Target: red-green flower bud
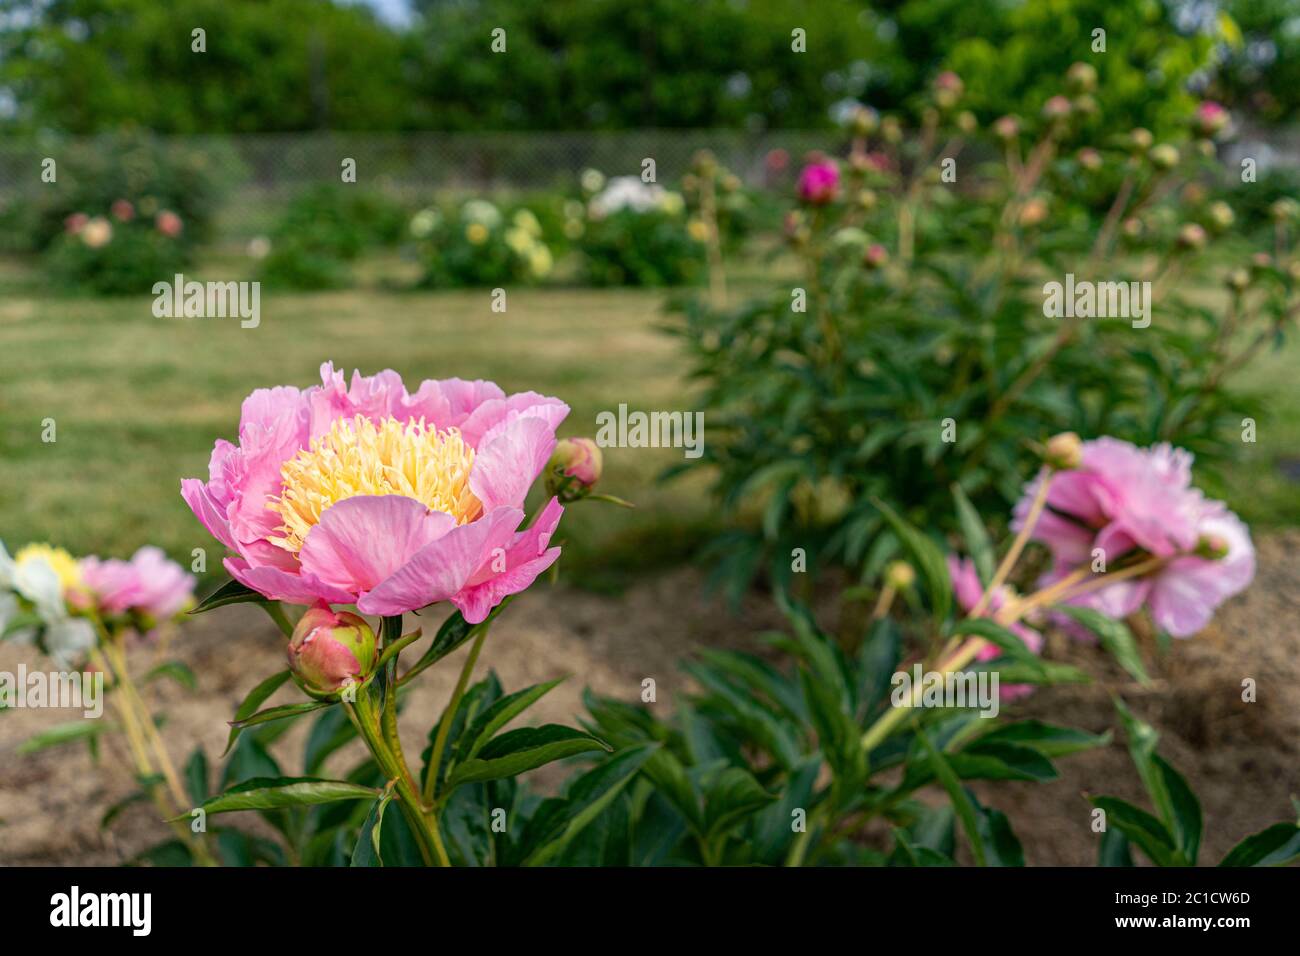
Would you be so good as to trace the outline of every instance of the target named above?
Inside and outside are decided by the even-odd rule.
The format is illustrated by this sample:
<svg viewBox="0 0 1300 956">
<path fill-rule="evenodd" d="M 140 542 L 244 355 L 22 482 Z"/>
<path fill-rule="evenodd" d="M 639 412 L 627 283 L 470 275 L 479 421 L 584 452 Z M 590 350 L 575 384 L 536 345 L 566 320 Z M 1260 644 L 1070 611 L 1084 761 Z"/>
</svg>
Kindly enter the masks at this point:
<svg viewBox="0 0 1300 956">
<path fill-rule="evenodd" d="M 1296 218 L 1298 212 L 1300 212 L 1300 205 L 1296 201 L 1289 198 L 1283 198 L 1277 200 L 1270 205 L 1270 214 L 1275 221 L 1288 221 Z"/>
<path fill-rule="evenodd" d="M 1214 136 L 1224 129 L 1228 123 L 1230 117 L 1228 111 L 1219 104 L 1212 101 L 1205 101 L 1199 105 L 1193 116 L 1192 123 L 1195 132 L 1202 137 L 1210 137 Z"/>
<path fill-rule="evenodd" d="M 1103 164 L 1103 159 L 1099 151 L 1091 147 L 1084 147 L 1077 152 L 1076 158 L 1081 168 L 1090 171 L 1095 171 L 1101 168 Z"/>
<path fill-rule="evenodd" d="M 1019 212 L 1019 222 L 1021 226 L 1031 228 L 1041 224 L 1048 216 L 1048 205 L 1045 199 L 1038 197 L 1033 197 L 1026 201 Z"/>
<path fill-rule="evenodd" d="M 350 686 L 363 684 L 373 675 L 377 657 L 377 644 L 374 632 L 363 618 L 350 612 L 335 612 L 322 600 L 303 615 L 294 629 L 287 648 L 289 666 L 299 686 L 311 696 L 322 699 L 333 699 Z"/>
<path fill-rule="evenodd" d="M 1013 140 L 1019 135 L 1020 125 L 1019 119 L 1013 115 L 1004 115 L 993 122 L 993 131 L 996 137 L 1005 141 Z"/>
<path fill-rule="evenodd" d="M 1227 557 L 1230 547 L 1226 539 L 1219 535 L 1207 535 L 1199 538 L 1194 551 L 1196 556 L 1209 560 L 1221 560 Z"/>
<path fill-rule="evenodd" d="M 1199 250 L 1204 246 L 1208 238 L 1203 227 L 1195 223 L 1187 223 L 1180 228 L 1177 239 L 1178 245 L 1184 249 Z"/>
<path fill-rule="evenodd" d="M 1045 103 L 1042 111 L 1044 118 L 1054 121 L 1063 120 L 1069 116 L 1073 108 L 1071 102 L 1065 96 L 1057 95 L 1048 99 Z"/>
<path fill-rule="evenodd" d="M 870 269 L 877 269 L 884 265 L 888 259 L 888 253 L 885 247 L 877 242 L 868 246 L 864 252 L 863 259 L 863 264 Z"/>
<path fill-rule="evenodd" d="M 562 501 L 571 501 L 585 496 L 600 479 L 603 469 L 603 454 L 596 442 L 589 438 L 568 438 L 558 442 L 547 467 L 546 482 L 549 494 L 560 496 Z"/>
<path fill-rule="evenodd" d="M 960 99 L 964 91 L 964 84 L 958 75 L 952 71 L 944 71 L 935 78 L 933 86 L 935 103 L 942 109 L 951 109 Z"/>
</svg>

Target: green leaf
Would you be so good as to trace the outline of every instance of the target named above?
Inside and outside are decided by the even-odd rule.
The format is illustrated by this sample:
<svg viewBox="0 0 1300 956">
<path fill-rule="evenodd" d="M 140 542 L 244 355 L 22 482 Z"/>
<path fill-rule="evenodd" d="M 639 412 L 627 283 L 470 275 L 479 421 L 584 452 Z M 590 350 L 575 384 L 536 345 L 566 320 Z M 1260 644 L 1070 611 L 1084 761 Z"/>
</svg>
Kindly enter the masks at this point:
<svg viewBox="0 0 1300 956">
<path fill-rule="evenodd" d="M 371 804 L 361 828 L 350 859 L 350 867 L 420 867 L 424 865 L 419 848 L 404 815 L 398 810 L 388 813 L 384 812 L 393 798 L 392 793 L 387 793 Z"/>
<path fill-rule="evenodd" d="M 457 764 L 452 770 L 446 789 L 452 789 L 462 784 L 514 776 L 551 762 L 586 752 L 610 749 L 605 743 L 584 732 L 560 725 L 550 724 L 535 728 L 527 727 L 508 732 L 490 741 L 480 752 L 480 756 Z"/>
<path fill-rule="evenodd" d="M 570 840 L 604 810 L 630 781 L 660 745 L 654 743 L 622 749 L 570 783 L 564 796 L 545 801 L 529 821 L 525 835 L 525 846 L 529 848 L 522 864 L 528 866 L 542 865 L 562 851 Z"/>
<path fill-rule="evenodd" d="M 357 737 L 356 727 L 349 718 L 345 707 L 329 708 L 313 721 L 304 750 L 303 762 L 304 772 L 308 775 L 318 775 L 329 756 Z"/>
<path fill-rule="evenodd" d="M 1176 837 L 1177 844 L 1188 866 L 1196 866 L 1202 832 L 1202 811 L 1198 800 L 1183 776 L 1158 755 L 1153 755 L 1152 759 L 1155 769 L 1161 776 L 1171 804 L 1172 818 L 1165 821 Z"/>
<path fill-rule="evenodd" d="M 1091 803 L 1105 812 L 1107 829 L 1116 828 L 1134 845 L 1143 851 L 1158 866 L 1174 866 L 1180 863 L 1172 835 L 1161 820 L 1126 801 L 1109 797 L 1090 798 Z"/>
<path fill-rule="evenodd" d="M 331 706 L 333 702 L 323 701 L 309 701 L 282 705 L 259 711 L 243 719 L 231 721 L 230 725 L 234 728 L 242 731 L 248 727 L 279 720 L 293 718 Z"/>
<path fill-rule="evenodd" d="M 915 563 L 925 584 L 935 618 L 941 621 L 947 617 L 951 609 L 952 589 L 945 555 L 938 545 L 902 518 L 889 505 L 874 497 L 871 502 L 881 513 Z"/>
<path fill-rule="evenodd" d="M 948 793 L 954 809 L 965 831 L 977 864 L 985 867 L 986 861 L 983 840 L 980 833 L 977 812 L 969 796 L 961 784 L 957 775 L 923 730 L 917 733 L 918 739 L 928 753 L 931 767 L 936 777 Z"/>
<path fill-rule="evenodd" d="M 872 623 L 869 633 L 857 654 L 858 690 L 858 716 L 861 720 L 874 711 L 887 697 L 901 654 L 902 634 L 897 622 L 891 617 L 887 616 Z"/>
<path fill-rule="evenodd" d="M 1031 748 L 1046 757 L 1058 757 L 1109 744 L 1111 737 L 1110 733 L 1095 735 L 1080 730 L 1052 725 L 1035 719 L 1000 724 L 978 738 L 979 744 L 1006 743 Z"/>
<path fill-rule="evenodd" d="M 1218 865 L 1224 867 L 1281 866 L 1300 857 L 1300 827 L 1291 823 L 1278 823 L 1244 839 L 1231 850 Z"/>
<path fill-rule="evenodd" d="M 778 798 L 766 791 L 748 771 L 738 767 L 728 767 L 713 780 L 706 792 L 705 805 L 705 837 L 712 837 L 726 832 L 739 822 L 763 809 Z"/>
<path fill-rule="evenodd" d="M 988 865 L 1006 867 L 1023 867 L 1025 863 L 1022 845 L 1014 833 L 1005 814 L 995 809 L 983 807 L 972 795 L 971 799 L 978 813 L 978 828 Z"/>
<path fill-rule="evenodd" d="M 243 730 L 234 723 L 252 716 L 260 706 L 264 702 L 290 678 L 291 674 L 289 669 L 270 676 L 253 688 L 238 708 L 222 756 L 227 755 Z"/>
<path fill-rule="evenodd" d="M 202 803 L 209 795 L 209 768 L 205 752 L 201 746 L 195 748 L 187 762 L 184 769 L 184 775 L 187 791 L 192 801 L 197 805 Z"/>
<path fill-rule="evenodd" d="M 1098 867 L 1131 867 L 1135 865 L 1132 857 L 1130 843 L 1119 828 L 1108 828 L 1103 832 L 1098 855 Z"/>
<path fill-rule="evenodd" d="M 1173 804 L 1162 773 L 1154 762 L 1159 735 L 1152 726 L 1138 719 L 1121 699 L 1115 698 L 1114 703 L 1126 732 L 1129 752 L 1159 817 L 1172 830 L 1174 818 Z"/>
<path fill-rule="evenodd" d="M 193 691 L 197 689 L 197 679 L 191 668 L 179 661 L 169 661 L 154 667 L 140 678 L 140 684 L 146 684 L 158 678 L 167 677 L 189 690 Z"/>
<path fill-rule="evenodd" d="M 566 678 L 558 678 L 549 682 L 532 686 L 499 698 L 472 722 L 461 737 L 468 742 L 468 747 L 463 751 L 466 759 L 475 757 L 479 752 L 499 730 L 534 704 Z"/>
<path fill-rule="evenodd" d="M 507 597 L 491 611 L 486 619 L 478 624 L 472 625 L 465 621 L 462 614 L 458 611 L 450 615 L 443 623 L 430 646 L 417 662 L 405 673 L 401 676 L 399 683 L 405 684 L 416 675 L 444 658 L 475 636 L 479 629 L 486 628 L 511 600 Z"/>
<path fill-rule="evenodd" d="M 966 548 L 972 559 L 981 584 L 986 587 L 991 582 L 996 569 L 996 560 L 993 546 L 983 522 L 973 505 L 959 484 L 954 483 L 951 487 L 959 523 Z"/>
<path fill-rule="evenodd" d="M 77 741 L 92 739 L 115 726 L 110 722 L 99 719 L 80 719 L 56 725 L 34 735 L 19 746 L 16 752 L 23 755 L 34 753 L 47 748 Z"/>
<path fill-rule="evenodd" d="M 142 790 L 131 794 L 110 806 L 101 819 L 100 825 L 101 829 L 107 829 L 115 818 L 130 806 L 136 803 L 148 800 L 150 795 Z"/>
<path fill-rule="evenodd" d="M 1142 661 L 1135 637 L 1127 625 L 1092 608 L 1061 604 L 1055 606 L 1054 610 L 1064 613 L 1098 637 L 1103 647 L 1112 655 L 1122 668 L 1144 686 L 1150 685 L 1151 681 Z"/>
<path fill-rule="evenodd" d="M 260 593 L 235 580 L 229 580 L 187 613 L 194 615 L 202 613 L 221 607 L 241 603 L 269 603 L 267 598 Z"/>
<path fill-rule="evenodd" d="M 345 781 L 310 778 L 256 778 L 246 781 L 203 803 L 200 808 L 209 815 L 242 810 L 267 810 L 327 803 L 342 800 L 373 799 L 379 796 L 381 791 Z M 187 812 L 172 819 L 181 821 L 190 817 Z"/>
</svg>

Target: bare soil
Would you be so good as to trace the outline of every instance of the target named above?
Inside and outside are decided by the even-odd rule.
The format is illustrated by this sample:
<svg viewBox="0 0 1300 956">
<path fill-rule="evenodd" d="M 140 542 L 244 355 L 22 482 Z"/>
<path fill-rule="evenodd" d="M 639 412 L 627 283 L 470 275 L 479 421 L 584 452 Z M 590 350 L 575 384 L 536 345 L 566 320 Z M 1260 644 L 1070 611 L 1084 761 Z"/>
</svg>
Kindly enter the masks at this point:
<svg viewBox="0 0 1300 956">
<path fill-rule="evenodd" d="M 1289 798 L 1300 791 L 1300 659 L 1300 568 L 1295 564 L 1300 532 L 1285 532 L 1259 540 L 1259 572 L 1252 589 L 1225 607 L 1209 630 L 1160 654 L 1151 640 L 1145 649 L 1155 686 L 1140 689 L 1096 649 L 1054 634 L 1047 654 L 1085 666 L 1100 679 L 1089 685 L 1044 688 L 1016 706 L 1009 716 L 1029 716 L 1097 732 L 1116 726 L 1110 695 L 1121 693 L 1135 711 L 1161 730 L 1161 753 L 1188 777 L 1203 803 L 1206 821 L 1201 863 L 1214 863 L 1243 836 L 1295 815 Z M 697 573 L 683 569 L 644 582 L 615 599 L 563 587 L 536 587 L 516 601 L 492 630 L 478 669 L 495 668 L 507 689 L 571 674 L 531 713 L 536 720 L 569 721 L 580 712 L 582 687 L 636 702 L 646 677 L 656 680 L 658 706 L 670 713 L 674 694 L 690 689 L 675 663 L 700 646 L 753 646 L 756 633 L 782 625 L 770 603 L 756 595 L 736 614 L 704 597 Z M 80 744 L 20 756 L 15 750 L 27 737 L 75 714 L 48 710 L 16 710 L 0 714 L 0 865 L 117 865 L 164 837 L 147 804 L 132 805 L 106 831 L 99 826 L 104 812 L 135 789 L 126 752 L 114 741 L 105 746 L 97 763 Z M 283 640 L 256 608 L 232 607 L 203 616 L 188 624 L 170 652 L 193 668 L 200 684 L 194 693 L 166 680 L 150 685 L 149 696 L 167 719 L 162 732 L 178 766 L 199 743 L 215 766 L 234 711 L 251 686 L 283 666 Z M 1032 865 L 1087 865 L 1094 862 L 1097 842 L 1084 792 L 1112 794 L 1147 805 L 1119 733 L 1110 746 L 1058 760 L 1061 778 L 1049 784 L 980 784 L 980 800 L 1007 812 Z M 422 678 L 403 715 L 404 748 L 417 755 L 424 746 L 423 735 L 452 690 L 463 650 Z M 272 750 L 288 773 L 299 773 L 305 727 L 279 738 Z M 30 650 L 0 644 L 0 670 L 42 666 Z M 1242 702 L 1242 682 L 1249 677 L 1258 686 L 1256 703 Z M 297 700 L 296 689 L 282 689 L 271 703 Z"/>
</svg>

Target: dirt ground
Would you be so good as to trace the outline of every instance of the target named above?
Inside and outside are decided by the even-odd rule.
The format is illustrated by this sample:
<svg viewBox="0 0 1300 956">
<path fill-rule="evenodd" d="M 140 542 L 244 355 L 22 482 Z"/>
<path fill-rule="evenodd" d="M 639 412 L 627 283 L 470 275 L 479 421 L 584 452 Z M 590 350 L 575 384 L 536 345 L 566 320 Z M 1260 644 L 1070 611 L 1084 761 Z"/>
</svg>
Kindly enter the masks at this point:
<svg viewBox="0 0 1300 956">
<path fill-rule="evenodd" d="M 1214 863 L 1243 836 L 1294 815 L 1289 798 L 1300 791 L 1300 659 L 1300 569 L 1292 559 L 1300 548 L 1300 532 L 1288 532 L 1258 541 L 1260 562 L 1254 587 L 1224 608 L 1211 629 L 1189 641 L 1177 641 L 1166 656 L 1146 647 L 1155 686 L 1139 689 L 1094 649 L 1054 636 L 1048 655 L 1084 664 L 1100 678 L 1090 685 L 1043 688 L 1004 714 L 1039 718 L 1097 732 L 1115 726 L 1110 694 L 1121 692 L 1134 710 L 1161 730 L 1161 752 L 1191 780 L 1204 805 L 1206 822 L 1201 863 Z M 637 701 L 644 677 L 656 679 L 659 706 L 670 711 L 673 695 L 687 688 L 674 664 L 697 646 L 745 646 L 757 632 L 781 626 L 770 604 L 757 595 L 737 614 L 704 598 L 699 577 L 688 569 L 653 578 L 616 599 L 568 589 L 537 587 L 517 600 L 494 628 L 483 652 L 478 672 L 493 666 L 508 689 L 568 674 L 572 677 L 530 712 L 536 720 L 567 721 L 579 712 L 582 687 Z M 135 789 L 124 751 L 108 745 L 96 766 L 83 745 L 73 745 L 24 756 L 14 752 L 27 737 L 73 714 L 45 710 L 17 710 L 0 715 L 0 865 L 116 865 L 163 837 L 145 804 L 129 807 L 106 832 L 98 825 L 105 811 Z M 151 694 L 167 717 L 163 733 L 178 765 L 199 742 L 214 764 L 224 744 L 228 721 L 251 686 L 283 666 L 282 640 L 258 609 L 233 606 L 199 618 L 187 627 L 172 650 L 199 675 L 196 693 L 165 681 L 152 685 Z M 980 800 L 1006 812 L 1024 845 L 1029 864 L 1088 865 L 1095 861 L 1096 842 L 1083 792 L 1112 794 L 1147 805 L 1121 739 L 1110 746 L 1059 760 L 1061 778 L 1048 784 L 979 784 Z M 446 701 L 459 670 L 461 652 L 423 677 L 402 718 L 407 753 L 420 753 L 423 732 Z M 273 749 L 288 773 L 299 772 L 305 726 L 279 739 Z M 26 649 L 0 644 L 0 670 L 38 666 L 38 658 Z M 1258 702 L 1241 702 L 1243 679 L 1255 679 Z M 299 699 L 293 687 L 280 690 L 271 704 Z"/>
</svg>

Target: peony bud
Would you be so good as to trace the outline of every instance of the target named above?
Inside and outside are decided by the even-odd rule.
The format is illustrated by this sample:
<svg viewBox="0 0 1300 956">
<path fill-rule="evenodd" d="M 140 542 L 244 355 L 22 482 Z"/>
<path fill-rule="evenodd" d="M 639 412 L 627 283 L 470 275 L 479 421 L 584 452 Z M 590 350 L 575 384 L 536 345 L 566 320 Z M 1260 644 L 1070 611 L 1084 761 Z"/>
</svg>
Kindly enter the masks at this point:
<svg viewBox="0 0 1300 956">
<path fill-rule="evenodd" d="M 935 78 L 933 85 L 935 104 L 942 109 L 951 109 L 960 99 L 964 90 L 964 84 L 958 75 L 952 71 L 944 71 Z"/>
<path fill-rule="evenodd" d="M 1021 226 L 1031 228 L 1042 223 L 1048 217 L 1048 206 L 1046 201 L 1038 196 L 1026 201 L 1019 212 L 1019 222 Z"/>
<path fill-rule="evenodd" d="M 1205 245 L 1207 238 L 1206 231 L 1197 223 L 1187 223 L 1180 228 L 1177 239 L 1179 246 L 1186 249 L 1198 250 Z"/>
<path fill-rule="evenodd" d="M 1078 435 L 1073 432 L 1063 432 L 1052 437 L 1047 443 L 1044 458 L 1045 462 L 1051 467 L 1058 470 L 1068 470 L 1077 469 L 1082 464 L 1082 443 Z"/>
<path fill-rule="evenodd" d="M 1079 93 L 1090 93 L 1096 88 L 1098 77 L 1097 71 L 1091 64 L 1084 62 L 1075 62 L 1069 69 L 1066 76 L 1067 82 L 1072 92 Z"/>
<path fill-rule="evenodd" d="M 1144 128 L 1139 127 L 1132 130 L 1129 135 L 1130 146 L 1134 152 L 1144 152 L 1152 147 L 1153 137 L 1150 131 Z"/>
<path fill-rule="evenodd" d="M 887 566 L 885 575 L 886 581 L 889 585 L 897 590 L 903 590 L 913 585 L 916 577 L 913 567 L 905 561 L 898 560 L 892 562 Z"/>
<path fill-rule="evenodd" d="M 1224 231 L 1231 227 L 1236 219 L 1233 210 L 1226 202 L 1217 201 L 1210 204 L 1207 210 L 1210 223 L 1216 231 Z"/>
<path fill-rule="evenodd" d="M 1296 218 L 1298 212 L 1300 212 L 1300 204 L 1297 204 L 1295 200 L 1288 198 L 1283 198 L 1277 200 L 1270 205 L 1269 209 L 1271 217 L 1275 220 L 1281 222 L 1292 220 Z"/>
<path fill-rule="evenodd" d="M 902 128 L 899 120 L 895 117 L 891 116 L 886 116 L 881 123 L 881 136 L 888 143 L 896 145 L 901 142 L 903 137 Z"/>
<path fill-rule="evenodd" d="M 872 135 L 879 128 L 879 114 L 875 109 L 864 105 L 854 110 L 851 119 L 851 126 L 855 135 L 865 137 Z"/>
<path fill-rule="evenodd" d="M 996 137 L 1002 140 L 1007 141 L 1013 140 L 1019 135 L 1020 125 L 1019 119 L 1013 115 L 1006 115 L 995 120 L 992 127 Z"/>
<path fill-rule="evenodd" d="M 956 120 L 957 127 L 964 135 L 969 135 L 975 132 L 978 128 L 978 121 L 974 113 L 966 109 L 957 115 Z"/>
<path fill-rule="evenodd" d="M 1230 547 L 1226 539 L 1219 535 L 1203 535 L 1198 540 L 1194 550 L 1195 556 L 1208 560 L 1221 560 L 1229 555 Z"/>
<path fill-rule="evenodd" d="M 374 632 L 363 618 L 350 612 L 334 613 L 325 601 L 320 601 L 303 615 L 294 629 L 287 648 L 289 666 L 299 686 L 311 696 L 320 699 L 334 699 L 349 686 L 364 684 L 373 675 L 377 658 L 377 644 Z"/>
<path fill-rule="evenodd" d="M 565 439 L 558 442 L 547 466 L 546 483 L 548 493 L 556 496 L 565 503 L 585 497 L 599 480 L 603 471 L 603 454 L 596 442 L 589 438 L 581 437 Z"/>
<path fill-rule="evenodd" d="M 1050 98 L 1045 102 L 1042 112 L 1044 118 L 1054 121 L 1063 120 L 1069 116 L 1073 108 L 1069 100 L 1065 96 L 1057 95 Z"/>
<path fill-rule="evenodd" d="M 1239 268 L 1231 270 L 1225 280 L 1227 286 L 1232 290 L 1239 293 L 1243 291 L 1249 286 L 1251 277 L 1249 271 L 1243 268 Z"/>
<path fill-rule="evenodd" d="M 1227 110 L 1215 101 L 1204 101 L 1198 107 L 1193 116 L 1192 123 L 1193 128 L 1199 136 L 1207 138 L 1215 136 L 1225 128 L 1229 120 L 1229 114 Z"/>
<path fill-rule="evenodd" d="M 1177 165 L 1180 157 L 1177 148 L 1169 144 L 1160 144 L 1150 150 L 1148 156 L 1152 163 L 1157 169 L 1164 170 L 1170 169 Z"/>
<path fill-rule="evenodd" d="M 1076 159 L 1080 167 L 1088 171 L 1095 171 L 1101 168 L 1103 164 L 1103 159 L 1099 151 L 1091 147 L 1084 147 L 1077 152 Z"/>
<path fill-rule="evenodd" d="M 868 246 L 864 252 L 863 257 L 863 265 L 870 269 L 877 269 L 884 265 L 888 259 L 888 253 L 885 247 L 877 242 Z"/>
</svg>

